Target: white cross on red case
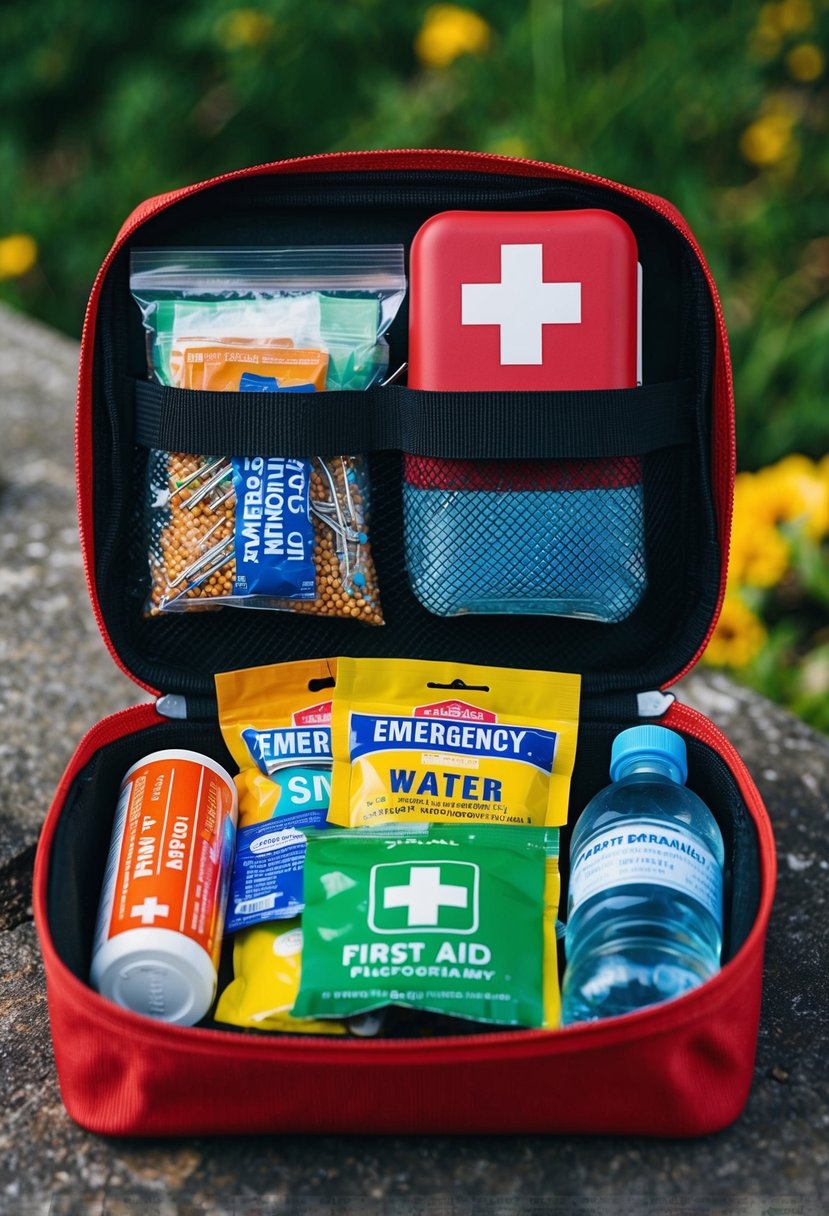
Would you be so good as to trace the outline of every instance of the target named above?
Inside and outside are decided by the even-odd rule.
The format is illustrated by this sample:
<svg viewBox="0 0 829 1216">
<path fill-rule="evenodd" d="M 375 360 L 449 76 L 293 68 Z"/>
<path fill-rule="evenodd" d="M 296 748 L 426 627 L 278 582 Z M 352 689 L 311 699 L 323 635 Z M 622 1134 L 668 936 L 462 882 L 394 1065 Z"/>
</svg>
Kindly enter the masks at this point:
<svg viewBox="0 0 829 1216">
<path fill-rule="evenodd" d="M 600 209 L 552 212 L 443 212 L 429 219 L 416 234 L 411 253 L 410 386 L 431 390 L 564 389 L 629 387 L 637 383 L 637 246 L 631 229 L 620 217 Z"/>
</svg>

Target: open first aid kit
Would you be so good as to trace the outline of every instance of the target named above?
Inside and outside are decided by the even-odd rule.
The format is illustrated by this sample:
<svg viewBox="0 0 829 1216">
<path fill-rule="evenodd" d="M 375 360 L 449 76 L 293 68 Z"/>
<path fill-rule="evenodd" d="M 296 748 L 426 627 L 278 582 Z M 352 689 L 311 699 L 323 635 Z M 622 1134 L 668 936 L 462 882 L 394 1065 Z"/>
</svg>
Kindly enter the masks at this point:
<svg viewBox="0 0 829 1216">
<path fill-rule="evenodd" d="M 85 1128 L 108 1135 L 557 1132 L 695 1136 L 724 1127 L 739 1115 L 750 1093 L 759 1017 L 764 943 L 775 883 L 774 844 L 765 808 L 741 759 L 721 732 L 669 691 L 705 649 L 724 596 L 735 462 L 732 382 L 722 308 L 702 253 L 682 216 L 663 199 L 570 169 L 476 153 L 398 151 L 321 155 L 246 169 L 148 200 L 127 219 L 94 284 L 83 333 L 77 407 L 77 474 L 82 546 L 93 612 L 115 663 L 155 699 L 103 719 L 81 741 L 59 785 L 37 849 L 34 895 L 59 1081 L 68 1113 Z M 558 998 L 567 897 L 586 924 L 619 829 L 602 791 L 648 749 L 636 727 L 668 727 L 675 741 L 660 760 L 710 820 L 705 848 L 691 830 L 636 840 L 670 848 L 716 920 L 716 963 L 686 992 L 666 971 L 666 1000 L 623 1014 L 568 1022 Z M 570 840 L 586 806 L 602 833 L 581 849 L 570 875 Z M 275 831 L 289 825 L 292 851 L 271 852 Z"/>
</svg>

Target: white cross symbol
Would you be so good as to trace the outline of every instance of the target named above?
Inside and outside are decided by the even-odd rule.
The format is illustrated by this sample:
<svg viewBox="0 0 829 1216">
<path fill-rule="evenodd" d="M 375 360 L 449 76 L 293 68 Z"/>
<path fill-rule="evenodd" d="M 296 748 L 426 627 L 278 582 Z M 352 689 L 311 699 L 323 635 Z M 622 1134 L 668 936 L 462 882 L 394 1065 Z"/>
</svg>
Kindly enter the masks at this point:
<svg viewBox="0 0 829 1216">
<path fill-rule="evenodd" d="M 153 925 L 156 917 L 164 917 L 168 916 L 170 910 L 168 905 L 159 904 L 155 897 L 146 897 L 142 904 L 132 906 L 130 914 L 132 918 L 140 917 L 142 925 Z"/>
<path fill-rule="evenodd" d="M 384 890 L 384 908 L 407 907 L 407 926 L 434 926 L 438 925 L 439 911 L 441 906 L 461 908 L 467 907 L 469 892 L 465 886 L 440 883 L 440 868 L 432 866 L 413 866 L 410 872 L 408 884 L 389 887 Z"/>
<path fill-rule="evenodd" d="M 501 248 L 501 281 L 497 283 L 462 283 L 461 325 L 500 325 L 500 365 L 540 365 L 543 361 L 542 332 L 544 324 L 577 324 L 581 322 L 581 282 L 543 282 L 543 246 L 539 244 L 503 244 Z"/>
</svg>

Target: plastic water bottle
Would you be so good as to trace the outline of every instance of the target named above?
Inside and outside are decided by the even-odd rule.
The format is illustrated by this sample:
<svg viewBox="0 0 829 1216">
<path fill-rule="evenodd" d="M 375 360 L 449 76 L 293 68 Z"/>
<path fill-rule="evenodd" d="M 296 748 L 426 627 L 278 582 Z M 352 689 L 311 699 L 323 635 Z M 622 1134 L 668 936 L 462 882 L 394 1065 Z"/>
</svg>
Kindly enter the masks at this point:
<svg viewBox="0 0 829 1216">
<path fill-rule="evenodd" d="M 623 731 L 613 742 L 610 770 L 611 783 L 590 801 L 577 822 L 572 837 L 565 970 L 562 995 L 562 1020 L 565 1024 L 627 1013 L 681 995 L 719 971 L 722 940 L 722 880 L 724 851 L 721 833 L 710 810 L 696 794 L 686 788 L 687 756 L 683 737 L 664 727 L 645 725 Z"/>
</svg>

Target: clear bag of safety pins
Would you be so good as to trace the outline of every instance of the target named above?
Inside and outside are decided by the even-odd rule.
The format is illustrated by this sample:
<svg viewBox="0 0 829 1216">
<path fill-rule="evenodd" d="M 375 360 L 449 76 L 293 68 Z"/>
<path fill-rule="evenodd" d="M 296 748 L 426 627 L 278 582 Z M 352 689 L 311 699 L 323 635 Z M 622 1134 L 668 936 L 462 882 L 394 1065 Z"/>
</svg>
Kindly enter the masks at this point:
<svg viewBox="0 0 829 1216">
<path fill-rule="evenodd" d="M 406 291 L 402 245 L 298 249 L 137 249 L 132 252 L 130 284 L 146 329 L 149 378 L 173 387 L 216 392 L 241 391 L 272 393 L 365 389 L 386 379 L 388 368 L 387 332 Z M 150 591 L 145 608 L 150 615 L 232 606 L 274 609 L 383 624 L 369 535 L 369 483 L 366 459 L 359 455 L 302 459 L 266 455 L 250 457 L 152 451 L 148 461 L 145 516 L 148 534 Z"/>
</svg>

